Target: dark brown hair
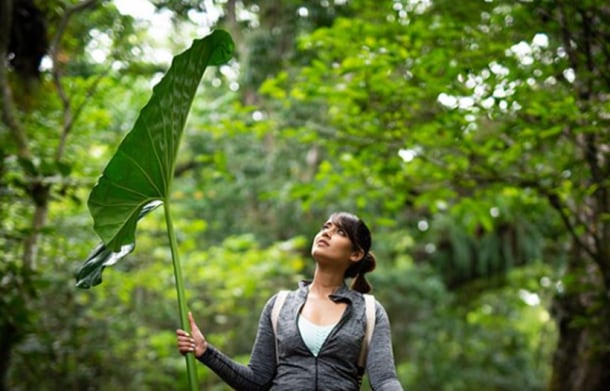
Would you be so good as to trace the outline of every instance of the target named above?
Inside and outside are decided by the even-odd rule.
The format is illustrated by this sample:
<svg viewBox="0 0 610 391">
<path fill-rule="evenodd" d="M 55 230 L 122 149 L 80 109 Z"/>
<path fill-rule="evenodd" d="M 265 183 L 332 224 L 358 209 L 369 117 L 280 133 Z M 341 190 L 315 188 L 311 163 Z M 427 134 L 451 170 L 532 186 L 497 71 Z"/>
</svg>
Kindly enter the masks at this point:
<svg viewBox="0 0 610 391">
<path fill-rule="evenodd" d="M 336 212 L 329 217 L 331 221 L 346 232 L 353 246 L 354 250 L 361 250 L 365 253 L 360 260 L 354 263 L 345 271 L 345 278 L 353 278 L 351 288 L 361 293 L 367 293 L 371 291 L 372 287 L 365 277 L 365 274 L 374 270 L 376 265 L 376 261 L 375 257 L 371 251 L 372 242 L 370 230 L 360 218 L 353 214 L 345 212 Z"/>
</svg>

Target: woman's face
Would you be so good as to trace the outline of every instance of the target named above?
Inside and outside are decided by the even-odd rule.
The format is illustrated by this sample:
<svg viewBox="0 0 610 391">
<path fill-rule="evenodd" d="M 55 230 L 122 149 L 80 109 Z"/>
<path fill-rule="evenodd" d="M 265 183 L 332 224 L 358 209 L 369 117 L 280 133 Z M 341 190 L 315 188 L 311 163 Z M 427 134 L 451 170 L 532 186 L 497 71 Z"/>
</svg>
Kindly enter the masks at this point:
<svg viewBox="0 0 610 391">
<path fill-rule="evenodd" d="M 341 226 L 331 219 L 329 219 L 324 224 L 322 228 L 315 236 L 312 246 L 311 255 L 319 262 L 331 262 L 348 267 L 351 262 L 358 261 L 362 256 L 362 250 L 355 250 L 353 245 L 348 235 Z"/>
</svg>

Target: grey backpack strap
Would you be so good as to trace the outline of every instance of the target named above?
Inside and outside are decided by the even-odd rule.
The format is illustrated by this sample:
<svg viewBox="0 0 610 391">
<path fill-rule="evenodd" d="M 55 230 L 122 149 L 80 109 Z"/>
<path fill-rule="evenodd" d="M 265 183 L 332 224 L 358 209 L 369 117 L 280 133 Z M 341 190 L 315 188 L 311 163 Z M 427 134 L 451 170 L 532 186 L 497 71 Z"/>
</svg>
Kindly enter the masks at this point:
<svg viewBox="0 0 610 391">
<path fill-rule="evenodd" d="M 286 299 L 287 295 L 290 292 L 286 290 L 280 290 L 277 295 L 274 304 L 272 308 L 271 317 L 272 326 L 274 334 L 275 345 L 276 359 L 276 364 L 279 363 L 279 357 L 277 337 L 277 324 L 279 316 L 280 311 Z"/>
<path fill-rule="evenodd" d="M 368 350 L 372 337 L 375 326 L 376 316 L 375 299 L 373 295 L 368 294 L 364 294 L 365 306 L 366 321 L 365 336 L 364 336 L 358 360 L 358 366 L 363 372 L 365 367 Z"/>
</svg>

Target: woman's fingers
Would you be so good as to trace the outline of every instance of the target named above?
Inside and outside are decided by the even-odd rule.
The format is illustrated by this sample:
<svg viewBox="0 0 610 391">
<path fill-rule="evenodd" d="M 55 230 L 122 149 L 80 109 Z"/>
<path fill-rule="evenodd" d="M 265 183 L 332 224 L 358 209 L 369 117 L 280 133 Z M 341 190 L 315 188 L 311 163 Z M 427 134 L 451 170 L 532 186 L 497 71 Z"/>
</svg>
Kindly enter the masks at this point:
<svg viewBox="0 0 610 391">
<path fill-rule="evenodd" d="M 201 333 L 196 323 L 192 314 L 193 313 L 189 311 L 188 313 L 188 317 L 190 325 L 191 330 L 193 333 L 194 334 Z"/>
<path fill-rule="evenodd" d="M 177 345 L 179 350 L 181 354 L 185 354 L 191 352 L 195 352 L 196 347 L 194 338 L 191 337 L 189 333 L 181 329 L 176 330 L 177 340 Z"/>
</svg>

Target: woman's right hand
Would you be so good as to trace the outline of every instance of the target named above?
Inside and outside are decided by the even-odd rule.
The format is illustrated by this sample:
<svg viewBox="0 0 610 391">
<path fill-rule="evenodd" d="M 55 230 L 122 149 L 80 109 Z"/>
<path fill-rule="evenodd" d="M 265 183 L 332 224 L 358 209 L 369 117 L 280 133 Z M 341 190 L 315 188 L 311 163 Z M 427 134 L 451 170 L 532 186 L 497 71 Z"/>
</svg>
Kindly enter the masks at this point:
<svg viewBox="0 0 610 391">
<path fill-rule="evenodd" d="M 191 331 L 190 335 L 187 331 L 180 329 L 176 329 L 177 342 L 178 348 L 181 354 L 194 353 L 195 357 L 200 357 L 204 353 L 207 348 L 208 344 L 204 336 L 198 327 L 194 320 L 191 311 L 188 315 Z"/>
</svg>

